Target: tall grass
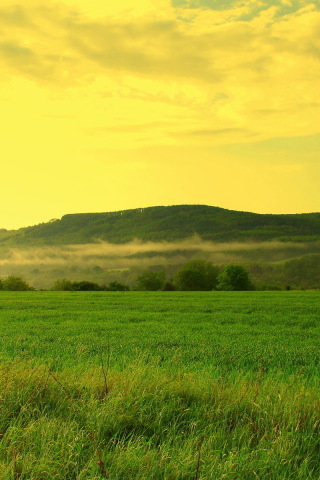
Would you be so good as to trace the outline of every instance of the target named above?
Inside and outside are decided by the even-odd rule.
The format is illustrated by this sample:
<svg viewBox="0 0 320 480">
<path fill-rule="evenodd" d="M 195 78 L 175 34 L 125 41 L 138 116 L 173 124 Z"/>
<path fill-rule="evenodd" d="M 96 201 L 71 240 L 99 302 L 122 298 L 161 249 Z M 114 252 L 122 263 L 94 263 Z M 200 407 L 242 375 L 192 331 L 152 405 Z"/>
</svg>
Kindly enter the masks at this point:
<svg viewBox="0 0 320 480">
<path fill-rule="evenodd" d="M 319 393 L 316 388 L 307 388 L 301 378 L 292 378 L 290 383 L 279 381 L 275 376 L 239 375 L 236 381 L 229 378 L 212 378 L 208 376 L 166 374 L 158 369 L 135 363 L 121 372 L 109 372 L 109 390 L 106 394 L 102 371 L 89 369 L 84 375 L 73 374 L 71 370 L 53 372 L 46 366 L 33 367 L 23 362 L 19 364 L 3 364 L 0 377 L 1 403 L 0 479 L 94 479 L 99 478 L 122 479 L 254 479 L 259 478 L 282 479 L 318 479 L 320 474 L 319 450 L 320 446 L 320 408 Z"/>
<path fill-rule="evenodd" d="M 318 294 L 264 293 L 253 292 L 245 295 L 219 293 L 199 295 L 152 294 L 68 295 L 32 292 L 24 294 L 0 296 L 0 431 L 0 480 L 78 479 L 136 479 L 183 480 L 320 479 L 320 411 L 318 346 L 319 338 Z"/>
</svg>

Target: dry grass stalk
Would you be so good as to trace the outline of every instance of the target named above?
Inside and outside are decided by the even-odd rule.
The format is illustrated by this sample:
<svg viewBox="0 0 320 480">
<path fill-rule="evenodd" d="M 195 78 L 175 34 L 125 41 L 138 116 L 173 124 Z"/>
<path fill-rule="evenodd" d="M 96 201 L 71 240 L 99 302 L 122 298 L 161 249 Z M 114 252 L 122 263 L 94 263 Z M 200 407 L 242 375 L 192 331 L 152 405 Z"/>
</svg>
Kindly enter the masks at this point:
<svg viewBox="0 0 320 480">
<path fill-rule="evenodd" d="M 98 458 L 98 462 L 97 463 L 99 466 L 104 477 L 108 479 L 108 475 L 105 469 L 104 463 L 102 459 L 101 454 L 96 441 L 94 437 L 92 432 L 90 430 L 89 435 L 95 447 L 97 454 Z"/>
<path fill-rule="evenodd" d="M 200 467 L 201 450 L 202 449 L 203 437 L 200 441 L 199 445 L 199 449 L 197 457 L 197 466 L 195 475 L 194 480 L 198 480 L 198 478 Z"/>
</svg>

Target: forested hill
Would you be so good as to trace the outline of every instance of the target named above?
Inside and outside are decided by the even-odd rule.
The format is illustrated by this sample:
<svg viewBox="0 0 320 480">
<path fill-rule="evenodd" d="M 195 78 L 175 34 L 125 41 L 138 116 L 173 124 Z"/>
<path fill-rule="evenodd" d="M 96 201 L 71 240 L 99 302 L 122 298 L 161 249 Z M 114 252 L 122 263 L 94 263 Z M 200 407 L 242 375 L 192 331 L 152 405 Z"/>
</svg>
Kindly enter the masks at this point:
<svg viewBox="0 0 320 480">
<path fill-rule="evenodd" d="M 201 205 L 179 205 L 165 207 L 161 206 L 115 212 L 103 213 L 68 214 L 57 220 L 17 230 L 6 231 L 0 228 L 0 246 L 37 246 L 41 245 L 90 243 L 100 239 L 112 243 L 125 243 L 137 238 L 143 241 L 173 241 L 188 238 L 197 233 L 202 239 L 219 242 L 232 241 L 265 241 L 269 240 L 292 241 L 305 241 L 320 240 L 320 213 L 273 215 L 275 214 L 259 214 L 229 210 L 216 207 Z"/>
</svg>

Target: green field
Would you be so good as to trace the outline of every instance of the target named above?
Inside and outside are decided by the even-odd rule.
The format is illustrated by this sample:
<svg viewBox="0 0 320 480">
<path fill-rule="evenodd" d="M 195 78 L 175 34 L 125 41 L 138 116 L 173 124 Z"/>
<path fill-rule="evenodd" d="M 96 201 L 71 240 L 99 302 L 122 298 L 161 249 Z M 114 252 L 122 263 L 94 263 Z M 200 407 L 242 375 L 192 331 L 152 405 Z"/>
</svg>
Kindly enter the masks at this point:
<svg viewBox="0 0 320 480">
<path fill-rule="evenodd" d="M 0 292 L 0 479 L 165 479 L 179 480 L 232 479 L 320 479 L 320 350 L 320 292 L 291 292 Z"/>
</svg>

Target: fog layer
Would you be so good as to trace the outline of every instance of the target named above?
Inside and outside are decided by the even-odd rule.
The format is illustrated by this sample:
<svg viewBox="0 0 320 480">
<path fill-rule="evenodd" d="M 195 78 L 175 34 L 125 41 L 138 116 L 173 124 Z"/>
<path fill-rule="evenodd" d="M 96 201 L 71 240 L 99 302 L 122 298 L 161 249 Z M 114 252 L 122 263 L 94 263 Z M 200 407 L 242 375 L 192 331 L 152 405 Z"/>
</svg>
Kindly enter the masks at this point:
<svg viewBox="0 0 320 480">
<path fill-rule="evenodd" d="M 280 242 L 242 243 L 238 242 L 226 243 L 215 243 L 208 241 L 204 241 L 196 235 L 187 240 L 176 242 L 142 242 L 137 240 L 124 244 L 112 244 L 101 241 L 91 244 L 82 244 L 58 246 L 46 246 L 34 248 L 10 248 L 0 253 L 0 266 L 31 266 L 44 265 L 51 266 L 85 264 L 89 265 L 98 263 L 105 268 L 129 268 L 133 266 L 145 266 L 157 264 L 182 263 L 194 257 L 205 257 L 216 263 L 223 263 L 234 261 L 248 260 L 251 252 L 256 251 L 255 256 L 270 256 L 270 261 L 277 261 L 296 256 L 298 249 L 302 253 L 310 251 L 310 244 Z M 313 245 L 316 250 L 320 249 L 320 243 L 316 241 Z"/>
</svg>

